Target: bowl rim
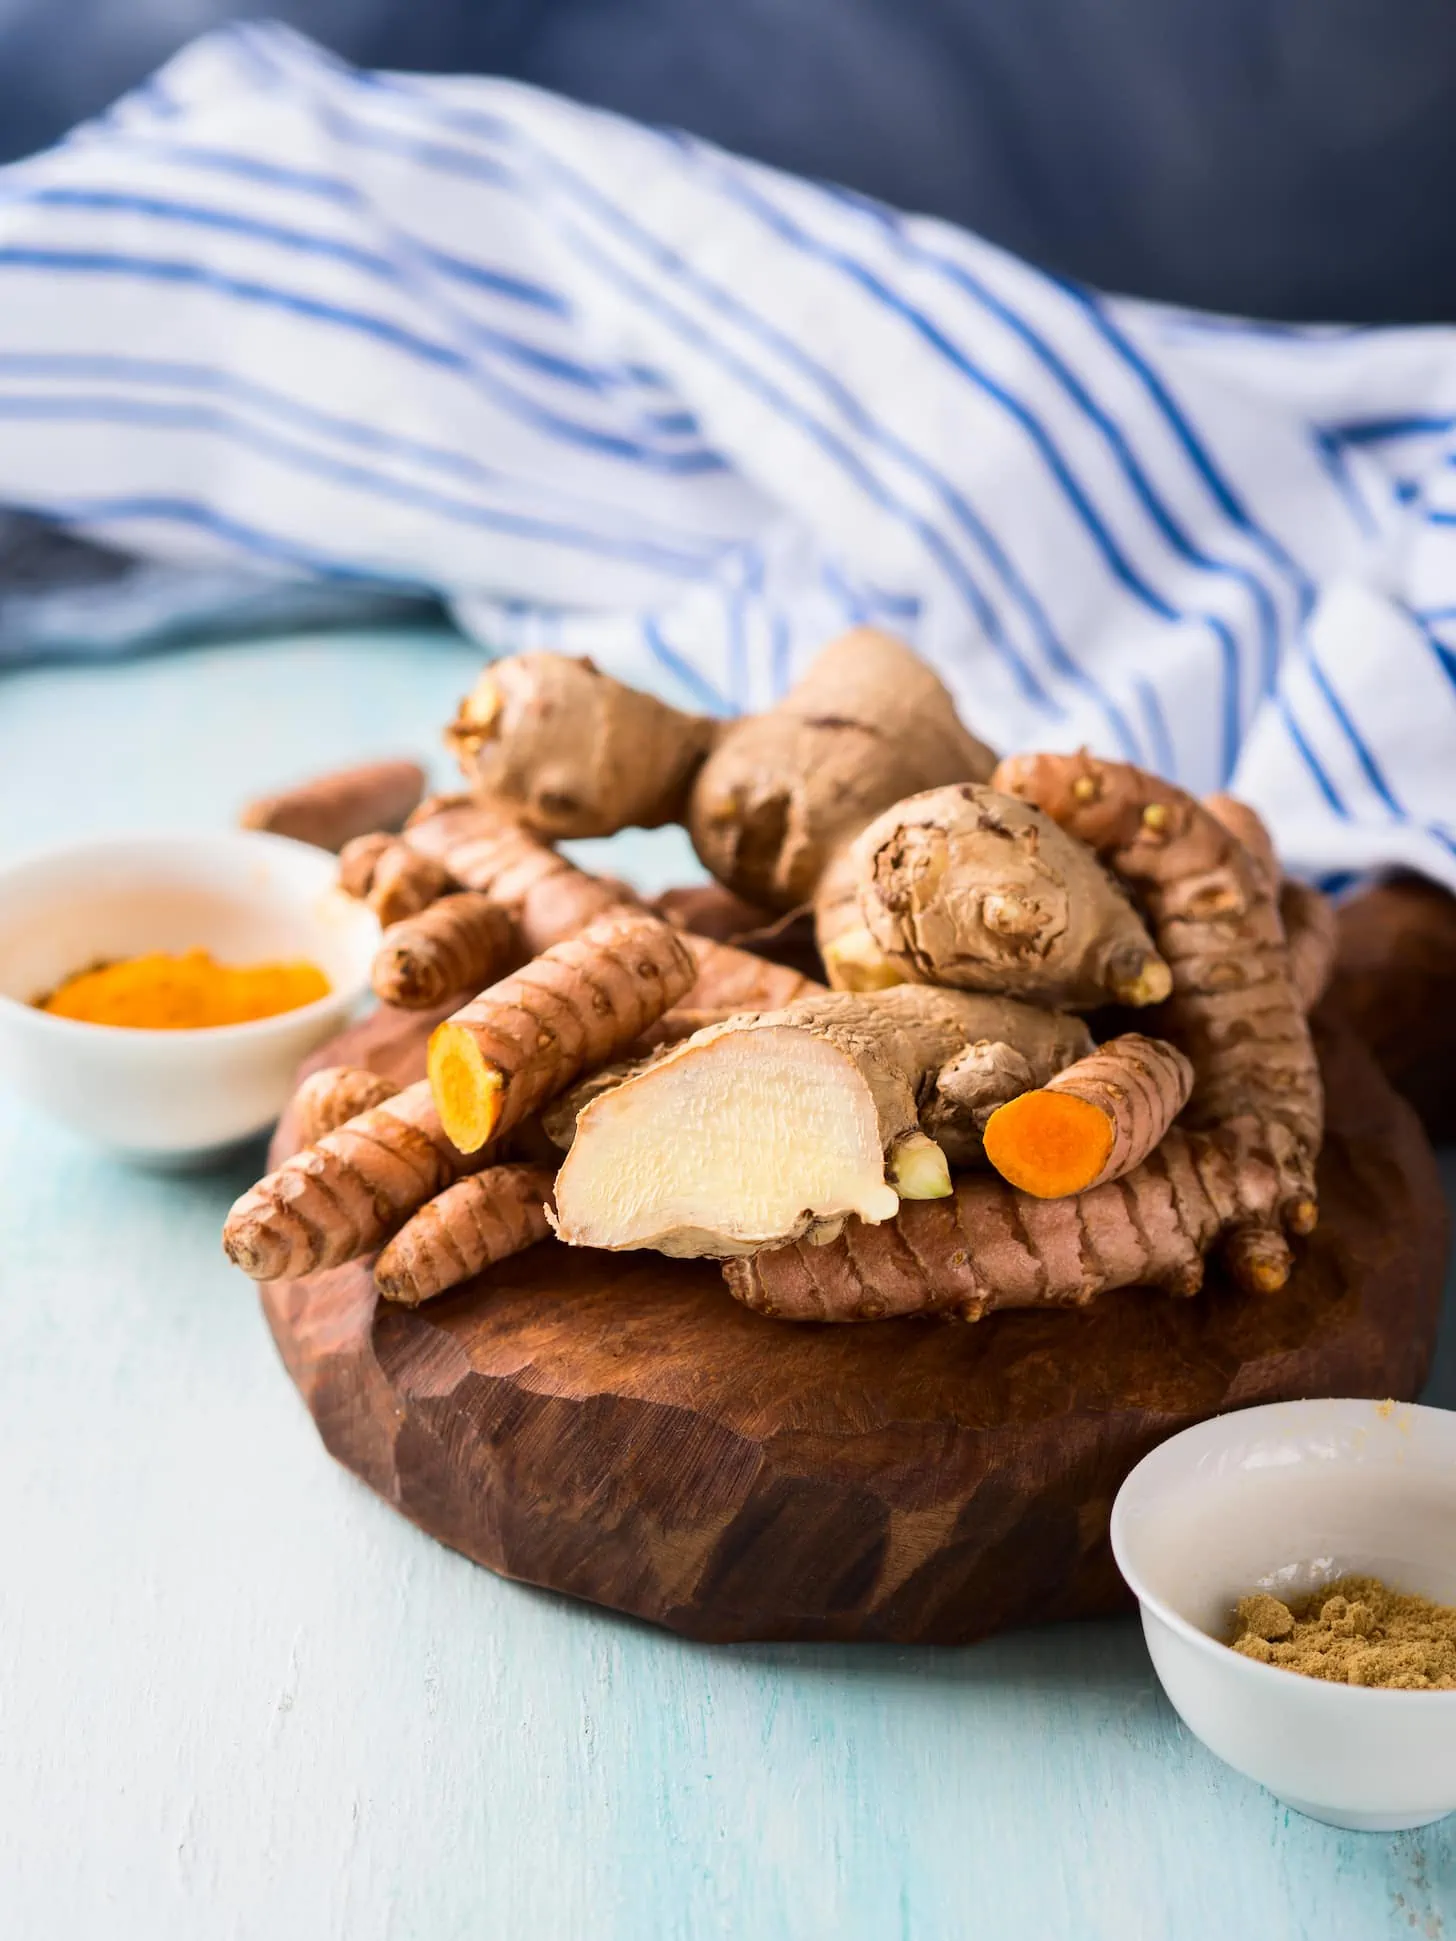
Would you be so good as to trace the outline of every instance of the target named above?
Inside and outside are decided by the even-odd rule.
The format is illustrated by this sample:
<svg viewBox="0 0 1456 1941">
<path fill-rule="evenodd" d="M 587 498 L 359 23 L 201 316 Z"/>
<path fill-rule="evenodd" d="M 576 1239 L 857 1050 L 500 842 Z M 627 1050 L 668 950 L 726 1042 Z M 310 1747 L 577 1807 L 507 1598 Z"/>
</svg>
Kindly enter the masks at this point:
<svg viewBox="0 0 1456 1941">
<path fill-rule="evenodd" d="M 1148 1587 L 1126 1556 L 1123 1539 L 1129 1517 L 1128 1494 L 1140 1472 L 1172 1444 L 1205 1431 L 1213 1424 L 1321 1407 L 1381 1407 L 1379 1398 L 1345 1396 L 1300 1398 L 1223 1411 L 1189 1427 L 1155 1445 L 1127 1475 L 1114 1498 L 1110 1518 L 1110 1543 L 1117 1568 L 1145 1614 L 1152 1612 L 1168 1629 L 1233 1675 L 1276 1681 L 1268 1690 L 1288 1690 L 1291 1679 L 1306 1690 L 1327 1695 L 1314 1703 L 1346 1703 L 1367 1707 L 1409 1706 L 1412 1701 L 1441 1705 L 1456 1713 L 1456 1690 L 1413 1691 L 1351 1685 L 1312 1678 L 1282 1666 L 1268 1665 L 1240 1654 L 1187 1619 Z M 1456 1412 L 1421 1404 L 1398 1402 L 1397 1409 L 1456 1424 Z"/>
<path fill-rule="evenodd" d="M 26 1027 L 59 1039 L 83 1037 L 95 1042 L 124 1042 L 131 1046 L 187 1048 L 203 1044 L 224 1048 L 243 1039 L 279 1035 L 359 1002 L 371 988 L 367 963 L 347 986 L 337 984 L 309 1003 L 263 1017 L 230 1024 L 174 1028 L 116 1025 L 53 1015 L 31 1002 L 0 992 L 0 1014 L 25 1018 Z M 0 897 L 13 877 L 46 865 L 103 856 L 112 850 L 197 850 L 270 851 L 319 864 L 320 890 L 326 893 L 337 860 L 331 851 L 270 832 L 241 829 L 183 831 L 158 829 L 111 833 L 37 848 L 0 864 Z M 359 904 L 359 920 L 377 921 L 363 904 Z"/>
</svg>

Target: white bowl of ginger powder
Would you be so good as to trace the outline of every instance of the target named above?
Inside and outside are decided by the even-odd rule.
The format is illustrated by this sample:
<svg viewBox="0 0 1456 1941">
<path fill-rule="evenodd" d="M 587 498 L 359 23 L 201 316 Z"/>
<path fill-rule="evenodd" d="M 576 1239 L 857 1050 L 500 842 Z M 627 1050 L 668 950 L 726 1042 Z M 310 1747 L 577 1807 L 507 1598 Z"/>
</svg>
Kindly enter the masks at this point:
<svg viewBox="0 0 1456 1941">
<path fill-rule="evenodd" d="M 123 1157 L 158 1165 L 197 1164 L 268 1128 L 286 1103 L 299 1061 L 345 1025 L 363 997 L 380 929 L 371 911 L 336 889 L 336 857 L 308 845 L 257 831 L 103 838 L 31 857 L 0 870 L 0 1079 L 37 1109 Z M 81 974 L 155 959 L 185 961 L 200 951 L 253 997 L 276 982 L 281 1010 L 235 1022 L 176 1027 L 192 1013 L 164 1003 L 112 1005 L 126 1024 L 53 1014 L 39 1006 L 65 990 Z"/>
<path fill-rule="evenodd" d="M 1283 1403 L 1233 1412 L 1189 1429 L 1153 1450 L 1128 1476 L 1113 1506 L 1112 1545 L 1119 1568 L 1140 1602 L 1145 1639 L 1165 1692 L 1187 1727 L 1222 1759 L 1301 1813 L 1341 1828 L 1387 1832 L 1425 1825 L 1456 1809 L 1456 1689 L 1389 1689 L 1336 1677 L 1348 1660 L 1359 1678 L 1394 1676 L 1408 1659 L 1438 1670 L 1448 1662 L 1450 1613 L 1436 1615 L 1427 1658 L 1389 1649 L 1369 1611 L 1331 1604 L 1319 1593 L 1349 1577 L 1374 1578 L 1390 1590 L 1456 1607 L 1456 1413 L 1390 1402 L 1333 1400 Z M 1240 1601 L 1253 1598 L 1244 1615 L 1279 1636 L 1280 1649 L 1233 1650 Z M 1318 1678 L 1269 1660 L 1305 1662 L 1322 1650 L 1337 1652 Z M 1280 1605 L 1312 1613 L 1297 1634 L 1284 1628 Z"/>
</svg>

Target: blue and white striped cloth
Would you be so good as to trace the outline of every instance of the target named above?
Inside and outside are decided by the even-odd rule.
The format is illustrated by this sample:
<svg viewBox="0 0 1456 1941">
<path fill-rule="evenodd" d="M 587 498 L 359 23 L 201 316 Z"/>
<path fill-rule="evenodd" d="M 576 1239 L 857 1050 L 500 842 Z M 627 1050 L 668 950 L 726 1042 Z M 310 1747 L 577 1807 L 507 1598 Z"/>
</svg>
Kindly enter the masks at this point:
<svg viewBox="0 0 1456 1941">
<path fill-rule="evenodd" d="M 1199 792 L 1230 785 L 1266 813 L 1291 864 L 1323 879 L 1403 864 L 1456 886 L 1456 331 L 1257 327 L 1099 295 L 1034 269 L 975 237 L 507 82 L 356 73 L 281 27 L 240 27 L 206 38 L 57 150 L 0 172 L 0 496 L 142 554 L 440 591 L 489 647 L 561 646 L 710 711 L 764 705 L 826 637 L 860 619 L 900 631 L 945 675 L 976 730 L 1001 747 L 1087 745 L 1158 768 Z"/>
</svg>

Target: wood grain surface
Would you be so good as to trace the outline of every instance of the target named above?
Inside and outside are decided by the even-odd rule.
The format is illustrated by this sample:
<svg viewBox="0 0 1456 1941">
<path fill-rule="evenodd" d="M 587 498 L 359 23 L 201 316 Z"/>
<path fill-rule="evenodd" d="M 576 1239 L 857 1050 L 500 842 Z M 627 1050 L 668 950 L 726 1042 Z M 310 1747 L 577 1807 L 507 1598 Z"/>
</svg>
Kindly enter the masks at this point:
<svg viewBox="0 0 1456 1941">
<path fill-rule="evenodd" d="M 965 1643 L 1009 1627 L 1117 1610 L 1127 1601 L 1106 1542 L 1110 1501 L 1127 1470 L 1157 1441 L 1220 1410 L 1285 1398 L 1329 1394 L 1416 1396 L 1433 1352 L 1448 1225 L 1434 1159 L 1415 1118 L 1347 1030 L 1320 1030 L 1330 1127 L 1321 1167 L 1322 1221 L 1286 1290 L 1264 1300 L 1240 1295 L 1215 1274 L 1193 1302 L 1137 1290 L 1106 1296 L 1086 1312 L 1008 1313 L 971 1326 L 915 1321 L 826 1328 L 765 1321 L 729 1299 L 714 1264 L 542 1245 L 417 1312 L 378 1303 L 366 1264 L 263 1289 L 265 1309 L 286 1363 L 332 1453 L 422 1528 L 502 1574 L 614 1607 L 698 1638 Z M 370 1063 L 404 1083 L 419 1074 L 425 1030 L 379 1014 L 318 1055 L 322 1061 Z"/>
</svg>

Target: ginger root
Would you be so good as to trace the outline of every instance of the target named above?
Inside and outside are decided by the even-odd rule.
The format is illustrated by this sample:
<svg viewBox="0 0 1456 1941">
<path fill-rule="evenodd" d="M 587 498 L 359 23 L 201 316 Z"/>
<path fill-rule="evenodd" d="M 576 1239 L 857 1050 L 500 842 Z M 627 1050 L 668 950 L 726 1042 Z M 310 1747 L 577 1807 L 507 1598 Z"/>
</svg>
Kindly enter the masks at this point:
<svg viewBox="0 0 1456 1941">
<path fill-rule="evenodd" d="M 557 1231 L 567 1243 L 613 1249 L 651 1247 L 672 1255 L 730 1256 L 800 1238 L 830 1239 L 851 1213 L 873 1222 L 890 1218 L 902 1198 L 943 1196 L 952 1190 L 945 1153 L 921 1126 L 920 1105 L 938 1075 L 994 1017 L 998 1036 L 1014 1037 L 1020 1005 L 919 986 L 901 986 L 875 995 L 826 994 L 765 1015 L 736 1017 L 701 1032 L 583 1102 L 557 1185 Z"/>
<path fill-rule="evenodd" d="M 689 789 L 720 728 L 716 721 L 686 714 L 599 671 L 589 659 L 533 651 L 499 661 L 486 669 L 445 734 L 467 780 L 482 797 L 507 804 L 525 826 L 554 839 L 607 836 L 629 826 L 654 827 L 685 820 Z"/>
<path fill-rule="evenodd" d="M 1171 976 L 1132 905 L 1087 848 L 1036 808 L 983 785 L 968 783 L 924 792 L 889 808 L 866 828 L 853 849 L 861 914 L 874 944 L 890 967 L 908 979 L 972 989 L 1002 991 L 1054 1005 L 1086 1010 L 1111 1001 L 1138 1006 L 1160 1002 L 1171 989 Z"/>
<path fill-rule="evenodd" d="M 390 926 L 373 961 L 371 977 L 374 991 L 383 1002 L 414 1010 L 429 1010 L 452 992 L 478 991 L 520 957 L 516 929 L 508 913 L 480 892 L 461 891 L 438 898 L 416 914 Z"/>
<path fill-rule="evenodd" d="M 321 1068 L 301 1081 L 290 1106 L 299 1143 L 308 1147 L 344 1123 L 397 1095 L 401 1088 L 384 1076 L 364 1068 L 341 1065 Z"/>
<path fill-rule="evenodd" d="M 1069 1198 L 1040 1199 L 1018 1191 L 1000 1178 L 964 1174 L 947 1200 L 902 1205 L 895 1217 L 878 1226 L 850 1220 L 839 1238 L 822 1247 L 799 1243 L 724 1262 L 724 1279 L 735 1297 L 761 1314 L 797 1321 L 855 1322 L 934 1313 L 972 1322 L 995 1310 L 1019 1307 L 1083 1307 L 1105 1290 L 1150 1285 L 1188 1297 L 1202 1286 L 1205 1254 L 1222 1232 L 1237 1231 L 1244 1208 L 1240 1185 L 1256 1185 L 1224 1139 L 1174 1128 L 1147 1161 L 1126 1175 Z"/>
<path fill-rule="evenodd" d="M 375 1265 L 375 1283 L 383 1298 L 400 1305 L 415 1307 L 545 1238 L 550 1229 L 545 1208 L 552 1195 L 553 1172 L 536 1165 L 498 1165 L 455 1183 L 415 1213 L 382 1250 Z"/>
<path fill-rule="evenodd" d="M 239 814 L 244 828 L 267 831 L 338 853 L 354 837 L 384 829 L 399 828 L 420 800 L 425 784 L 424 770 L 412 761 L 394 760 L 366 764 L 322 775 L 288 790 L 249 802 Z"/>
<path fill-rule="evenodd" d="M 1193 1077 L 1191 1064 L 1174 1046 L 1136 1033 L 1111 1040 L 1037 1089 L 1026 1091 L 994 1109 L 984 1127 L 984 1151 L 992 1166 L 1014 1186 L 1040 1199 L 1079 1194 L 1125 1175 L 1152 1153 L 1188 1099 Z"/>
<path fill-rule="evenodd" d="M 439 863 L 419 853 L 403 840 L 380 831 L 352 839 L 340 853 L 339 886 L 348 894 L 369 904 L 385 928 L 425 910 L 430 904 L 459 887 Z"/>
<path fill-rule="evenodd" d="M 463 1153 L 476 1153 L 489 1139 L 500 1137 L 589 1068 L 612 1060 L 693 986 L 697 967 L 680 934 L 659 918 L 631 911 L 597 920 L 578 935 L 548 949 L 521 970 L 488 989 L 434 1030 L 428 1053 L 429 1080 L 445 1133 Z"/>
<path fill-rule="evenodd" d="M 1190 1058 L 1195 1080 L 1185 1119 L 1191 1127 L 1218 1131 L 1230 1144 L 1239 1178 L 1225 1256 L 1238 1282 L 1252 1291 L 1273 1291 L 1286 1281 L 1292 1261 L 1284 1235 L 1309 1233 L 1318 1219 L 1314 1171 L 1324 1132 L 1322 1088 L 1305 1014 L 1293 981 L 1284 932 L 1267 866 L 1206 807 L 1169 783 L 1128 765 L 1099 761 L 1086 755 L 1028 755 L 1004 760 L 993 779 L 998 788 L 1029 801 L 1091 847 L 1140 900 L 1172 974 L 1173 994 L 1160 1014 L 1159 1029 Z"/>
</svg>

